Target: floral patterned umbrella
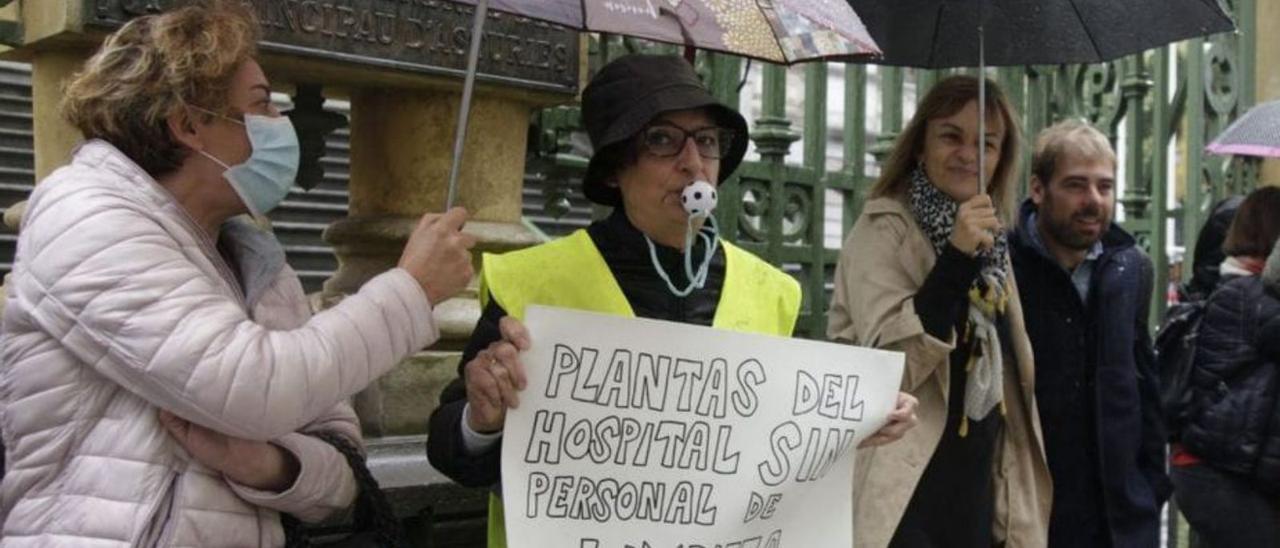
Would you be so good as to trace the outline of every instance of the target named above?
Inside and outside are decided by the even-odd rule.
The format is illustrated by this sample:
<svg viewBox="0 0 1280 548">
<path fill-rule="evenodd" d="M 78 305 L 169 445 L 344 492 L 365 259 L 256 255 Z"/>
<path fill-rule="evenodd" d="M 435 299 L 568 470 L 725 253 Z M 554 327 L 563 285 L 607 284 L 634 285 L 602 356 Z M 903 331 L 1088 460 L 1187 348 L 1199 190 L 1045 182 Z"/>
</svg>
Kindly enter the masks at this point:
<svg viewBox="0 0 1280 548">
<path fill-rule="evenodd" d="M 839 0 L 488 0 L 491 9 L 551 22 L 580 30 L 623 35 L 729 53 L 781 64 L 788 64 L 817 59 L 855 59 L 879 56 L 880 50 L 848 2 Z M 474 5 L 478 0 L 457 0 Z"/>
<path fill-rule="evenodd" d="M 733 54 L 783 64 L 822 59 L 851 61 L 879 58 L 881 52 L 854 11 L 845 0 L 454 0 L 454 2 L 476 5 L 472 36 L 480 36 L 489 9 L 545 21 L 584 31 L 622 35 Z M 452 207 L 456 198 L 458 172 L 479 53 L 480 40 L 472 40 L 455 141 L 446 207 Z"/>
</svg>

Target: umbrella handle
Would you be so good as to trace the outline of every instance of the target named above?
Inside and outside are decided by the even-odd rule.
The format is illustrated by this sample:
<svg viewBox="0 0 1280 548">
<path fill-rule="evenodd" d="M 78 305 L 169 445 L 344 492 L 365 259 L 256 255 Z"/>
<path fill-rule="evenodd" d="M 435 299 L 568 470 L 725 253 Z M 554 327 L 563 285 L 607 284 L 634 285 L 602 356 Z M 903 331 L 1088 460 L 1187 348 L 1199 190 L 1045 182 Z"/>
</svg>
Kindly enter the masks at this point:
<svg viewBox="0 0 1280 548">
<path fill-rule="evenodd" d="M 746 61 L 746 65 L 741 78 L 737 86 L 736 90 L 740 92 L 747 82 L 749 78 L 750 71 L 752 67 L 752 59 L 747 57 Z"/>
<path fill-rule="evenodd" d="M 685 42 L 683 53 L 683 57 L 693 66 L 696 60 L 696 51 L 695 42 L 691 34 L 686 27 L 683 21 L 675 11 L 665 6 L 658 7 L 659 15 L 668 15 L 677 22 L 681 35 Z"/>
</svg>

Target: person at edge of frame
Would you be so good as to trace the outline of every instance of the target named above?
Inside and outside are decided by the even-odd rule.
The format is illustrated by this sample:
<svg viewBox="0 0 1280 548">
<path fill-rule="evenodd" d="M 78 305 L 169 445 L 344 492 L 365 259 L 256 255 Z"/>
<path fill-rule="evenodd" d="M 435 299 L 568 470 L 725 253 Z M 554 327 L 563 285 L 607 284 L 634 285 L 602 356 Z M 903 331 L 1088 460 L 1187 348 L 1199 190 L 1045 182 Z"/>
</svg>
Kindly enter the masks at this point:
<svg viewBox="0 0 1280 548">
<path fill-rule="evenodd" d="M 293 124 L 272 105 L 270 84 L 256 60 L 260 28 L 241 1 L 215 0 L 133 19 L 111 34 L 67 84 L 60 114 L 86 137 L 65 164 L 36 185 L 24 215 L 4 311 L 0 364 L 0 420 L 8 461 L 0 493 L 1 547 L 125 546 L 280 547 L 290 540 L 282 525 L 282 513 L 311 524 L 347 510 L 356 499 L 360 485 L 342 451 L 326 439 L 356 448 L 362 444 L 359 422 L 347 400 L 405 358 L 440 338 L 432 308 L 462 290 L 473 276 L 469 250 L 475 238 L 460 231 L 466 210 L 421 217 L 395 267 L 373 277 L 339 304 L 315 315 L 277 237 L 247 214 L 260 218 L 281 203 L 294 183 L 300 154 Z"/>
<path fill-rule="evenodd" d="M 1220 264 L 1218 284 L 1206 300 L 1194 340 L 1193 356 L 1182 403 L 1167 417 L 1173 430 L 1170 467 L 1179 508 L 1204 548 L 1280 545 L 1280 416 L 1277 412 L 1276 384 L 1280 373 L 1280 188 L 1268 186 L 1251 191 L 1240 203 L 1221 245 L 1225 256 Z"/>
</svg>

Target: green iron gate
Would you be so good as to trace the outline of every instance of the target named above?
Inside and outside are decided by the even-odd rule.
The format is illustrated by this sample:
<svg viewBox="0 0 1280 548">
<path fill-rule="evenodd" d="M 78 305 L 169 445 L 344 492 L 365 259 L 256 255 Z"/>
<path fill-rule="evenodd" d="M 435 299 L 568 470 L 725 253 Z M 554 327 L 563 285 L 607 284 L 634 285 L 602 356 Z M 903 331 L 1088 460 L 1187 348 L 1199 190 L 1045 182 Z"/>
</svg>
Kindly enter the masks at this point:
<svg viewBox="0 0 1280 548">
<path fill-rule="evenodd" d="M 805 295 L 797 335 L 822 339 L 826 326 L 825 315 L 839 243 L 851 227 L 893 142 L 923 91 L 950 72 L 855 65 L 812 63 L 792 67 L 752 64 L 731 56 L 699 53 L 696 66 L 716 95 L 751 118 L 753 152 L 723 189 L 717 212 L 725 237 L 782 267 L 801 282 Z M 1255 160 L 1222 158 L 1204 154 L 1204 145 L 1255 102 L 1256 0 L 1222 0 L 1222 4 L 1234 17 L 1240 32 L 1187 41 L 1104 64 L 1012 67 L 991 70 L 1021 114 L 1024 143 L 1029 145 L 1040 130 L 1068 116 L 1086 119 L 1110 137 L 1119 157 L 1118 219 L 1150 252 L 1158 273 L 1152 301 L 1152 326 L 1165 310 L 1171 248 L 1181 248 L 1183 264 L 1191 265 L 1195 239 L 1212 204 L 1227 195 L 1248 193 L 1256 184 L 1261 165 Z M 543 214 L 553 218 L 586 208 L 577 185 L 588 155 L 576 107 L 545 110 L 534 119 L 528 180 L 540 182 Z M 676 51 L 612 37 L 594 41 L 590 51 L 592 69 L 626 52 L 653 48 L 670 54 Z M 1187 546 L 1186 527 L 1170 504 L 1166 547 Z M 744 71 L 759 71 L 758 103 L 743 101 Z M 1023 165 L 1025 182 L 1032 149 L 1027 145 Z M 788 93 L 803 94 L 798 106 L 788 103 Z M 803 141 L 796 159 L 791 144 Z M 788 85 L 789 76 L 803 85 Z"/>
<path fill-rule="evenodd" d="M 723 190 L 718 215 L 725 237 L 780 266 L 803 283 L 804 301 L 797 331 L 800 336 L 820 338 L 825 334 L 825 313 L 839 241 L 859 214 L 864 198 L 905 119 L 914 111 L 915 101 L 935 82 L 953 72 L 875 66 L 811 63 L 788 68 L 724 55 L 699 53 L 696 66 L 717 96 L 752 118 L 751 141 L 758 158 L 749 156 Z M 1247 192 L 1256 184 L 1258 162 L 1210 157 L 1201 152 L 1207 141 L 1254 102 L 1255 0 L 1229 0 L 1223 4 L 1238 20 L 1240 33 L 1197 39 L 1104 64 L 1013 67 L 990 70 L 1020 111 L 1026 144 L 1045 126 L 1069 116 L 1087 119 L 1111 138 L 1119 156 L 1122 222 L 1151 252 L 1159 274 L 1157 289 L 1167 285 L 1169 236 L 1181 245 L 1192 242 L 1211 203 L 1227 194 Z M 577 182 L 587 160 L 576 107 L 544 110 L 535 120 L 536 138 L 531 140 L 530 179 L 543 181 L 544 212 L 553 217 L 573 208 L 582 209 Z M 590 47 L 591 68 L 630 51 L 676 50 L 608 36 Z M 759 101 L 743 101 L 747 71 L 760 72 L 751 79 Z M 1164 290 L 1153 296 L 1153 315 L 1164 310 Z M 828 120 L 831 110 L 840 112 L 837 121 Z M 1170 207 L 1170 194 L 1177 196 L 1177 205 Z M 1178 231 L 1164 230 L 1172 222 Z"/>
</svg>

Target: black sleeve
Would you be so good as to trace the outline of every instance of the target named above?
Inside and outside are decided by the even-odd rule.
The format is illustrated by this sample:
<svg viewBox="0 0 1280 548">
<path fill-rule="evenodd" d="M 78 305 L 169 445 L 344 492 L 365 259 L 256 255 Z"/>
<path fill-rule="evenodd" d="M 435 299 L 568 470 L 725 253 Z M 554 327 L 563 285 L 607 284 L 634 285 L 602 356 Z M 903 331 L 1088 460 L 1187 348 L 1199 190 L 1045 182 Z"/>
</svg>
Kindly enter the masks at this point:
<svg viewBox="0 0 1280 548">
<path fill-rule="evenodd" d="M 976 257 L 971 257 L 949 243 L 920 289 L 913 298 L 914 308 L 928 334 L 938 339 L 947 340 L 967 302 L 967 294 L 980 269 L 980 260 Z"/>
<path fill-rule="evenodd" d="M 1255 340 L 1255 345 L 1261 357 L 1274 363 L 1280 364 L 1280 316 L 1276 316 L 1269 318 L 1264 318 L 1261 326 L 1258 330 L 1258 334 Z M 1270 294 L 1263 298 L 1270 299 Z"/>
<path fill-rule="evenodd" d="M 1139 466 L 1157 498 L 1157 505 L 1163 504 L 1172 493 L 1172 484 L 1166 472 L 1166 447 L 1167 433 L 1161 404 L 1154 349 L 1149 326 L 1150 301 L 1153 296 L 1153 267 L 1149 259 L 1141 256 L 1139 303 L 1135 320 L 1134 360 L 1138 369 L 1137 374 L 1142 420 L 1142 454 L 1139 460 Z"/>
<path fill-rule="evenodd" d="M 497 483 L 500 476 L 501 438 L 490 450 L 478 455 L 471 455 L 466 452 L 461 431 L 463 411 L 466 404 L 466 394 L 464 372 L 465 365 L 491 343 L 500 340 L 499 320 L 508 314 L 491 298 L 474 329 L 460 361 L 456 378 L 445 387 L 440 396 L 440 406 L 431 414 L 426 445 L 427 455 L 432 466 L 459 484 L 471 487 L 486 487 Z"/>
</svg>

